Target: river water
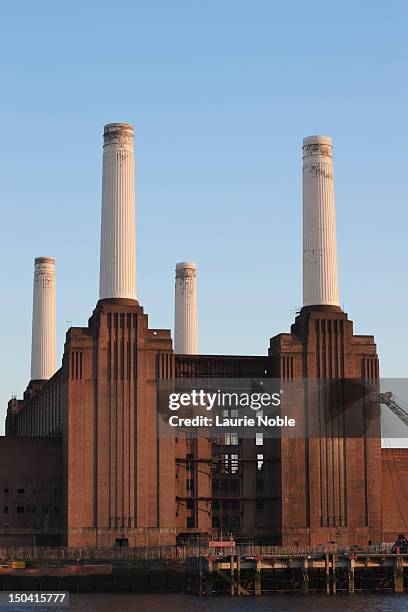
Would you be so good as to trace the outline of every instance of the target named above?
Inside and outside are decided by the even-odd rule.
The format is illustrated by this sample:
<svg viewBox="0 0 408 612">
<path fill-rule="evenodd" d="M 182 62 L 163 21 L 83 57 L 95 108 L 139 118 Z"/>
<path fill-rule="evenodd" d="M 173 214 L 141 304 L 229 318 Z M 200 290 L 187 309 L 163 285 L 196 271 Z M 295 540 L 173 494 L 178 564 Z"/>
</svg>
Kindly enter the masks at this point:
<svg viewBox="0 0 408 612">
<path fill-rule="evenodd" d="M 242 611 L 265 612 L 334 612 L 338 611 L 357 612 L 408 612 L 408 595 L 387 594 L 363 594 L 327 596 L 323 595 L 275 595 L 259 597 L 210 597 L 210 598 L 179 594 L 151 594 L 147 595 L 129 594 L 107 594 L 70 594 L 70 612 L 197 612 L 238 612 Z"/>
</svg>

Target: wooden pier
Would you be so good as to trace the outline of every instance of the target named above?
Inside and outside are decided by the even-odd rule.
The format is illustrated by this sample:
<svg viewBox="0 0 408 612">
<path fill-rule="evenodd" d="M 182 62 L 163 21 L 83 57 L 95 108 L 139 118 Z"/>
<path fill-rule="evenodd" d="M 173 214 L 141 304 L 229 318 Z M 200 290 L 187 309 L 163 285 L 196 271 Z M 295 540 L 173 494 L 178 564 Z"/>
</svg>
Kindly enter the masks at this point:
<svg viewBox="0 0 408 612">
<path fill-rule="evenodd" d="M 243 556 L 235 554 L 212 557 L 197 556 L 186 558 L 184 592 L 197 595 L 228 594 L 232 596 L 244 596 L 280 593 L 300 592 L 306 594 L 310 592 L 331 595 L 338 593 L 371 592 L 375 591 L 401 593 L 408 590 L 408 554 L 374 554 L 364 553 L 352 554 L 316 553 L 312 555 L 280 555 L 257 557 Z"/>
</svg>

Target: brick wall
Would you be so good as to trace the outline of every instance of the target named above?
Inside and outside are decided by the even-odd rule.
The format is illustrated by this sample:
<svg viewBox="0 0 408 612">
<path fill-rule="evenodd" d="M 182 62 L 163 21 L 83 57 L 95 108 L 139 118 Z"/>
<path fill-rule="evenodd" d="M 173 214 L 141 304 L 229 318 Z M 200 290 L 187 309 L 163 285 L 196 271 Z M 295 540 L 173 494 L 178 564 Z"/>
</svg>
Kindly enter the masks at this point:
<svg viewBox="0 0 408 612">
<path fill-rule="evenodd" d="M 58 438 L 23 438 L 1 437 L 0 442 L 0 540 L 2 545 L 13 544 L 56 544 L 61 541 L 62 521 L 61 494 L 62 488 L 61 460 L 62 456 L 62 440 Z"/>
</svg>

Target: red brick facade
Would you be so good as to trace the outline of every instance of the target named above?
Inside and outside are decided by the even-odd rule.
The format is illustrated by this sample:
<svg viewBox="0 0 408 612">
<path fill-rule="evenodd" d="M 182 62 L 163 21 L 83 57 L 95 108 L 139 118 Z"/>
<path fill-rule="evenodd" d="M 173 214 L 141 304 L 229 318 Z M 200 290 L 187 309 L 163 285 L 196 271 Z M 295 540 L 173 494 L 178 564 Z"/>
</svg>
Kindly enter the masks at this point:
<svg viewBox="0 0 408 612">
<path fill-rule="evenodd" d="M 47 383 L 30 382 L 23 400 L 10 400 L 6 428 L 7 436 L 57 436 L 61 446 L 60 527 L 64 542 L 70 546 L 111 546 L 125 538 L 130 546 L 175 543 L 177 534 L 215 534 L 233 532 L 235 536 L 266 543 L 312 545 L 332 541 L 357 545 L 389 538 L 405 528 L 393 503 L 392 484 L 395 464 L 407 472 L 406 454 L 381 454 L 380 429 L 374 418 L 370 435 L 348 436 L 357 416 L 364 433 L 373 407 L 361 403 L 354 410 L 343 381 L 358 381 L 375 389 L 380 375 L 374 337 L 353 335 L 353 324 L 339 308 L 303 309 L 289 333 L 272 337 L 268 356 L 256 357 L 173 355 L 170 331 L 149 329 L 147 316 L 136 301 L 119 299 L 99 301 L 86 328 L 71 328 L 67 334 L 62 366 Z M 234 446 L 226 446 L 207 437 L 189 438 L 180 434 L 174 437 L 158 437 L 157 379 L 173 380 L 188 377 L 235 377 L 278 378 L 285 384 L 304 379 L 332 384 L 330 395 L 305 395 L 297 405 L 299 423 L 320 434 L 296 439 L 266 440 L 260 448 L 253 439 L 242 439 Z M 10 438 L 17 448 L 26 442 Z M 6 472 L 14 459 L 5 459 Z M 334 410 L 334 417 L 327 420 L 328 411 Z M 351 410 L 342 410 L 350 402 Z"/>
<path fill-rule="evenodd" d="M 383 485 L 382 498 L 383 526 L 383 539 L 386 541 L 395 541 L 399 534 L 403 534 L 408 535 L 408 448 L 393 448 L 391 449 L 382 449 L 382 481 Z"/>
<path fill-rule="evenodd" d="M 67 482 L 66 510 L 69 545 L 112 546 L 117 538 L 127 538 L 129 545 L 160 544 L 175 542 L 175 478 L 174 441 L 157 436 L 156 386 L 160 353 L 171 350 L 170 332 L 149 329 L 147 316 L 136 302 L 120 300 L 105 300 L 98 303 L 87 328 L 71 330 L 68 335 L 64 358 L 67 369 L 67 401 L 65 447 Z M 77 504 L 79 490 L 81 494 L 81 503 Z"/>
<path fill-rule="evenodd" d="M 276 526 L 282 537 L 282 544 L 317 544 L 333 541 L 341 543 L 366 544 L 369 540 L 381 541 L 381 450 L 380 429 L 369 436 L 350 437 L 350 412 L 343 412 L 328 421 L 328 412 L 337 406 L 341 407 L 345 400 L 343 387 L 336 388 L 335 381 L 364 380 L 371 384 L 378 380 L 379 372 L 375 341 L 372 336 L 357 336 L 353 334 L 353 324 L 339 308 L 304 308 L 292 327 L 290 334 L 281 334 L 271 339 L 269 354 L 273 360 L 275 376 L 285 379 L 303 378 L 312 381 L 331 382 L 330 395 L 312 397 L 309 393 L 299 407 L 299 419 L 309 419 L 305 426 L 317 434 L 306 439 L 282 438 L 277 452 L 280 463 L 281 502 L 276 519 Z M 362 423 L 361 432 L 367 428 Z"/>
<path fill-rule="evenodd" d="M 62 438 L 45 438 L 31 437 L 25 438 L 3 437 L 0 442 L 0 545 L 44 545 L 61 544 L 63 525 L 61 501 L 62 485 Z"/>
</svg>

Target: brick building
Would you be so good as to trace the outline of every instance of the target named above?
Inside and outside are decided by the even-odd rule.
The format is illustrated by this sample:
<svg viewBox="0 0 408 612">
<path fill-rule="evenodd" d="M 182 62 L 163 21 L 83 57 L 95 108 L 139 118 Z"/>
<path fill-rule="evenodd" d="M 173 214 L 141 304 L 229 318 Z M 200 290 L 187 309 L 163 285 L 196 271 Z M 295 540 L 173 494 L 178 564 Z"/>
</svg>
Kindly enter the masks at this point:
<svg viewBox="0 0 408 612">
<path fill-rule="evenodd" d="M 26 437 L 8 437 L 0 439 L 0 545 L 19 545 L 23 544 L 40 545 L 57 544 L 62 543 L 63 524 L 61 498 L 63 485 L 62 470 L 62 438 Z"/>
<path fill-rule="evenodd" d="M 298 545 L 332 542 L 362 545 L 384 539 L 394 539 L 407 522 L 406 504 L 394 504 L 396 470 L 407 471 L 407 452 L 382 451 L 377 402 L 367 401 L 367 388 L 378 391 L 379 367 L 374 337 L 353 334 L 353 324 L 339 306 L 331 144 L 327 137 L 315 136 L 304 140 L 304 305 L 290 331 L 270 338 L 268 354 L 258 356 L 220 356 L 174 353 L 170 330 L 149 329 L 148 318 L 137 300 L 135 278 L 133 142 L 133 128 L 125 124 L 111 124 L 105 128 L 101 249 L 100 297 L 86 327 L 71 327 L 67 333 L 61 367 L 47 379 L 30 380 L 22 400 L 10 399 L 6 422 L 6 438 L 1 440 L 3 507 L 14 508 L 2 523 L 1 540 L 7 543 L 7 533 L 31 543 L 34 535 L 70 546 L 109 547 L 119 543 L 135 546 L 176 543 L 176 539 L 216 537 L 224 533 L 255 542 Z M 162 380 L 173 383 L 188 378 L 195 380 L 238 379 L 277 379 L 283 385 L 302 383 L 303 394 L 294 396 L 293 404 L 305 435 L 279 438 L 191 435 L 180 431 L 171 436 L 159 436 L 158 388 Z M 38 309 L 32 372 L 53 372 L 53 319 Z M 38 304 L 43 304 L 45 293 L 52 312 L 54 260 L 47 258 L 36 259 L 35 288 Z M 14 500 L 7 504 L 7 488 Z"/>
<path fill-rule="evenodd" d="M 169 330 L 149 330 L 147 317 L 139 306 L 112 301 L 99 303 L 86 328 L 71 328 L 67 334 L 62 367 L 46 384 L 30 386 L 23 401 L 10 400 L 7 421 L 7 437 L 0 442 L 4 488 L 17 490 L 20 479 L 15 474 L 43 473 L 48 485 L 35 488 L 58 491 L 58 501 L 49 498 L 49 508 L 59 507 L 56 539 L 72 546 L 110 546 L 124 539 L 131 545 L 174 543 L 176 538 L 233 533 L 235 537 L 257 542 L 302 545 L 329 542 L 364 544 L 370 541 L 390 540 L 407 530 L 408 513 L 401 484 L 408 469 L 408 452 L 404 449 L 381 450 L 380 433 L 361 438 L 348 436 L 345 429 L 309 439 L 264 439 L 260 445 L 255 437 L 214 441 L 213 437 L 176 435 L 173 440 L 157 435 L 157 384 L 160 379 L 183 377 L 263 377 L 302 378 L 305 366 L 313 378 L 336 371 L 340 380 L 378 377 L 378 363 L 373 337 L 352 335 L 352 323 L 342 311 L 307 311 L 299 315 L 290 334 L 280 334 L 270 340 L 269 356 L 258 357 L 173 355 Z M 49 462 L 50 449 L 60 457 Z M 24 501 L 24 505 L 35 505 L 32 499 Z M 25 513 L 29 521 L 38 517 Z M 20 518 L 13 526 L 23 527 Z"/>
</svg>

